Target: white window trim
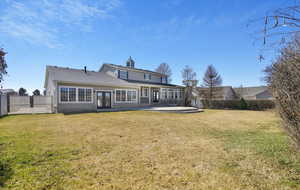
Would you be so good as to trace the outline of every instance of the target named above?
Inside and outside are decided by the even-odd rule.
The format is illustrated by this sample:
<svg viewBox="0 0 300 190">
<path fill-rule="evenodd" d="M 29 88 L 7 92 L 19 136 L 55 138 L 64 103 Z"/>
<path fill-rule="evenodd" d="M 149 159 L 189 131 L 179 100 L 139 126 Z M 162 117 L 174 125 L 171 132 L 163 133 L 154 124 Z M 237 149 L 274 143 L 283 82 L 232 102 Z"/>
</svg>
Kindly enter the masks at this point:
<svg viewBox="0 0 300 190">
<path fill-rule="evenodd" d="M 115 89 L 114 94 L 115 94 L 114 97 L 115 103 L 137 103 L 138 101 L 138 90 L 134 89 Z M 119 91 L 117 90 L 122 91 L 126 91 L 125 96 L 125 101 L 117 101 L 117 95 L 116 91 Z M 136 99 L 131 101 L 128 101 L 127 96 L 128 92 L 127 94 L 128 91 L 135 91 L 136 93 Z"/>
<path fill-rule="evenodd" d="M 93 97 L 94 95 L 93 88 L 88 87 L 74 86 L 59 86 L 58 96 L 59 100 L 59 103 L 64 104 L 70 104 L 74 103 L 85 104 L 92 104 L 93 102 L 94 97 Z M 61 101 L 61 88 L 75 88 L 76 90 L 76 100 L 71 102 L 69 101 Z M 79 101 L 78 98 L 78 94 L 79 96 L 78 89 L 80 88 L 87 89 L 91 89 L 91 101 Z M 69 98 L 69 92 L 68 94 L 68 100 Z"/>
<path fill-rule="evenodd" d="M 147 97 L 148 99 L 149 95 L 149 91 L 150 93 L 149 87 L 141 87 L 141 97 Z M 147 96 L 144 95 L 143 90 L 143 89 L 147 89 L 148 90 L 147 95 Z"/>
</svg>

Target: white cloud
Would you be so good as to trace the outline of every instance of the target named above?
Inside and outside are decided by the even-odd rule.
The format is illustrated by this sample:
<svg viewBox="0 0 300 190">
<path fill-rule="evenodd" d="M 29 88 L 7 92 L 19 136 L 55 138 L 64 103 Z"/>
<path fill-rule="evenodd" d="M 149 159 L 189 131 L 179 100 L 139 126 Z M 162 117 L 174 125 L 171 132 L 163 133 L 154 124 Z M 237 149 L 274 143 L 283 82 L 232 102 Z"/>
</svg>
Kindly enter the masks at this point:
<svg viewBox="0 0 300 190">
<path fill-rule="evenodd" d="M 96 19 L 104 19 L 111 18 L 113 10 L 121 6 L 120 0 L 29 0 L 25 2 L 20 0 L 6 0 L 4 11 L 0 11 L 0 32 L 7 34 L 10 36 L 25 40 L 31 43 L 41 44 L 51 48 L 62 46 L 58 41 L 59 35 L 65 27 L 75 30 L 88 31 L 92 30 L 92 22 Z"/>
</svg>

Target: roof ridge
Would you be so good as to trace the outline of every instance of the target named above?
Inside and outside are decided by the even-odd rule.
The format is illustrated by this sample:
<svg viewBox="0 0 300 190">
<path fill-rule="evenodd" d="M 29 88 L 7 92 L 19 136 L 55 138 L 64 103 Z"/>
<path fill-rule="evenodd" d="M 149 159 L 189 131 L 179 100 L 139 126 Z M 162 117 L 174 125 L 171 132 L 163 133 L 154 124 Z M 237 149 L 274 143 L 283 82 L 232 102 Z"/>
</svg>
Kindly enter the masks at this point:
<svg viewBox="0 0 300 190">
<path fill-rule="evenodd" d="M 82 69 L 73 68 L 69 67 L 56 66 L 50 65 L 46 65 L 46 68 L 51 68 L 60 69 L 71 70 L 80 71 L 84 71 L 84 68 Z M 98 71 L 90 70 L 85 70 L 88 72 L 96 72 Z"/>
<path fill-rule="evenodd" d="M 124 68 L 125 69 L 138 70 L 148 72 L 155 73 L 161 75 L 167 76 L 167 75 L 154 71 L 145 69 L 133 68 L 131 68 L 121 65 L 109 63 L 104 63 L 104 64 L 113 66 L 118 67 Z"/>
</svg>

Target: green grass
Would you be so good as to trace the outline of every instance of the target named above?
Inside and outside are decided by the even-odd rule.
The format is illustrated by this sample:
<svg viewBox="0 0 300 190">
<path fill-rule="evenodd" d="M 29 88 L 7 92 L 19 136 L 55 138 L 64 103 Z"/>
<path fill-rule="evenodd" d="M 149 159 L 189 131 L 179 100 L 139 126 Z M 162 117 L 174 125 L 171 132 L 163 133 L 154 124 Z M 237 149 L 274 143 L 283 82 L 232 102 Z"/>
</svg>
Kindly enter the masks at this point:
<svg viewBox="0 0 300 190">
<path fill-rule="evenodd" d="M 280 127 L 278 117 L 272 112 L 206 110 L 204 113 L 190 114 L 177 114 L 136 111 L 135 112 L 99 113 L 67 115 L 57 114 L 8 116 L 0 119 L 0 189 L 165 189 L 300 189 L 300 155 L 291 144 L 289 139 Z"/>
</svg>

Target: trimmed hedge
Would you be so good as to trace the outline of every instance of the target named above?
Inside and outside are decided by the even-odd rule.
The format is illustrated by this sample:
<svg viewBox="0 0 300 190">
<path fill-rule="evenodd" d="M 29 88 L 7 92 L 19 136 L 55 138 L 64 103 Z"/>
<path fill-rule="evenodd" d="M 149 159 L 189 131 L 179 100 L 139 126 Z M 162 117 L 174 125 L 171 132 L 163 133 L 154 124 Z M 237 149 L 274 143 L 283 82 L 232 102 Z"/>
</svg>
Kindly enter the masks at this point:
<svg viewBox="0 0 300 190">
<path fill-rule="evenodd" d="M 202 103 L 204 107 L 204 108 L 215 109 L 226 109 L 245 110 L 262 110 L 271 109 L 275 108 L 275 104 L 274 101 L 270 100 L 246 100 L 242 99 L 240 100 L 211 100 L 213 101 L 203 100 Z"/>
</svg>

